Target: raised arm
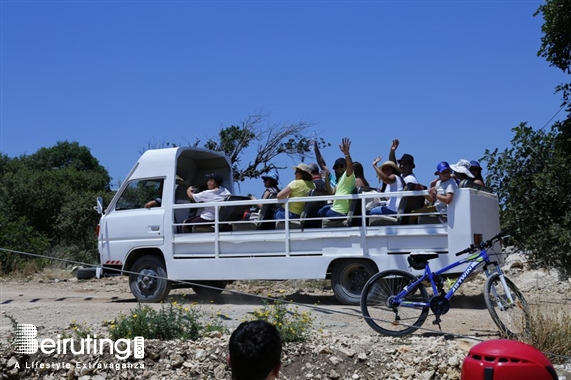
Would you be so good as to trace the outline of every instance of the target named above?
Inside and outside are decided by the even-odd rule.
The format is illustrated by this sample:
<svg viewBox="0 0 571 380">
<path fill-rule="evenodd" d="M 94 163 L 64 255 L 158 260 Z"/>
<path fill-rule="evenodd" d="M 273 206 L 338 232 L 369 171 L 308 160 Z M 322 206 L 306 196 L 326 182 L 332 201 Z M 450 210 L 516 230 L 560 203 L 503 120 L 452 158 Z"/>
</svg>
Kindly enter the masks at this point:
<svg viewBox="0 0 571 380">
<path fill-rule="evenodd" d="M 316 160 L 318 165 L 321 170 L 325 170 L 328 168 L 327 167 L 326 163 L 320 152 L 317 141 L 316 139 L 314 142 L 314 151 L 316 156 Z"/>
<path fill-rule="evenodd" d="M 389 160 L 393 162 L 398 165 L 396 157 L 396 151 L 399 145 L 399 141 L 398 139 L 394 139 L 392 142 L 389 153 Z"/>
<path fill-rule="evenodd" d="M 381 180 L 381 181 L 385 183 L 390 184 L 394 183 L 396 181 L 396 177 L 393 173 L 387 176 L 377 165 L 382 159 L 382 158 L 383 157 L 379 156 L 373 161 L 373 166 L 377 175 Z"/>
<path fill-rule="evenodd" d="M 346 176 L 348 177 L 352 175 L 353 175 L 353 163 L 350 155 L 350 151 L 351 141 L 347 138 L 343 138 L 342 140 L 342 144 L 339 146 L 341 151 L 344 155 L 346 162 Z"/>
</svg>

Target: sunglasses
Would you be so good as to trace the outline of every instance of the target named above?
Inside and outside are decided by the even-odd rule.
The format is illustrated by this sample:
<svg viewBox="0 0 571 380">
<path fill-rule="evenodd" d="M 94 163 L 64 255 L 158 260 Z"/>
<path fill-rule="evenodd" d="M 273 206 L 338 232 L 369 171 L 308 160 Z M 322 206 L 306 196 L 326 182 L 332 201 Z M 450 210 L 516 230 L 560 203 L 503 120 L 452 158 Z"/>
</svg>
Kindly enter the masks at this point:
<svg viewBox="0 0 571 380">
<path fill-rule="evenodd" d="M 447 169 L 441 172 L 439 173 L 442 174 L 451 174 L 451 170 L 449 169 Z"/>
</svg>

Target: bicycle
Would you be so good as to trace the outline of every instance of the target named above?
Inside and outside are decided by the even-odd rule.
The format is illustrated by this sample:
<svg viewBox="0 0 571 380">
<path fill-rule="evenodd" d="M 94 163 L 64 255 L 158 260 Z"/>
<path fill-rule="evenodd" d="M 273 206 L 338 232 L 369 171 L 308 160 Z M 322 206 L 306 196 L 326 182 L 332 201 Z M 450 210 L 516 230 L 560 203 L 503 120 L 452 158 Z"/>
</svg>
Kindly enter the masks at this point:
<svg viewBox="0 0 571 380">
<path fill-rule="evenodd" d="M 430 308 L 435 316 L 434 324 L 440 327 L 441 317 L 450 310 L 449 300 L 473 271 L 482 266 L 487 278 L 484 287 L 484 299 L 491 316 L 503 336 L 512 339 L 529 332 L 530 316 L 527 303 L 522 294 L 513 282 L 504 276 L 499 262 L 491 260 L 487 250 L 493 247 L 494 243 L 507 235 L 507 231 L 502 231 L 489 240 L 469 247 L 457 253 L 456 257 L 466 253 L 474 253 L 432 273 L 428 260 L 437 258 L 439 254 L 409 254 L 408 261 L 411 267 L 418 270 L 424 270 L 424 274 L 419 277 L 409 272 L 395 269 L 380 272 L 371 277 L 364 286 L 361 296 L 361 310 L 366 321 L 375 331 L 390 336 L 404 336 L 412 333 L 422 326 L 427 318 Z M 444 289 L 443 273 L 467 262 L 468 266 L 447 292 Z M 433 295 L 430 299 L 425 285 L 428 280 Z"/>
</svg>

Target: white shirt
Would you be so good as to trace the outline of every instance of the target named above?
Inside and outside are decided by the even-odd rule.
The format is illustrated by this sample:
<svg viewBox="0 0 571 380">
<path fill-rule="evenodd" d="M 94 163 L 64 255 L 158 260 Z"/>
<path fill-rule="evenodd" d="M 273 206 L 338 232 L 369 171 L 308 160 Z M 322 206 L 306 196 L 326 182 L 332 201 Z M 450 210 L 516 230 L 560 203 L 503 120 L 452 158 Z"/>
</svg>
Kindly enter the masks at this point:
<svg viewBox="0 0 571 380">
<path fill-rule="evenodd" d="M 195 202 L 212 202 L 223 201 L 226 197 L 231 194 L 228 190 L 221 186 L 219 188 L 210 190 L 205 190 L 199 193 L 193 194 L 193 198 Z M 215 209 L 214 205 L 209 207 L 205 207 L 200 216 L 202 219 L 209 220 L 215 220 Z"/>
<path fill-rule="evenodd" d="M 411 183 L 418 184 L 418 181 L 414 173 L 410 173 L 409 175 L 403 177 L 404 183 L 406 184 Z"/>
<path fill-rule="evenodd" d="M 457 188 L 458 188 L 456 183 L 454 179 L 452 178 L 445 181 L 438 180 L 436 184 L 437 193 L 442 195 L 446 195 L 448 193 L 454 193 Z M 439 200 L 435 201 L 435 206 L 438 212 L 443 213 L 447 213 L 447 204 Z"/>
</svg>

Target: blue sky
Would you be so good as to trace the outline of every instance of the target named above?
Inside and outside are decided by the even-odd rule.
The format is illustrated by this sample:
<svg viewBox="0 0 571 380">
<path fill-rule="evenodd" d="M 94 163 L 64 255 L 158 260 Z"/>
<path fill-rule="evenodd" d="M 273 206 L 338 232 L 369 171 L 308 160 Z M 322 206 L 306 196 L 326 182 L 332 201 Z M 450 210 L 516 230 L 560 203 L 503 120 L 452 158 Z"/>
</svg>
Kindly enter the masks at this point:
<svg viewBox="0 0 571 380">
<path fill-rule="evenodd" d="M 115 182 L 123 180 L 140 155 L 139 151 L 151 141 L 193 142 L 197 136 L 204 141 L 223 127 L 238 123 L 257 111 L 271 112 L 269 123 L 314 122 L 317 134 L 333 144 L 322 152 L 330 164 L 340 155 L 338 145 L 344 135 L 352 139 L 352 157 L 364 164 L 367 179 L 374 179 L 371 161 L 380 154 L 386 158 L 392 138 L 399 138 L 401 143 L 397 156 L 408 153 L 415 155 L 417 175 L 422 183 L 429 183 L 438 161 L 456 162 L 459 158 L 480 159 L 485 149 L 506 148 L 512 137 L 511 128 L 526 120 L 533 128 L 542 128 L 560 108 L 561 98 L 554 94 L 554 87 L 568 78 L 536 54 L 540 45 L 542 18 L 533 16 L 541 1 L 79 1 L 1 1 L 1 81 L 0 152 L 14 157 L 67 140 L 84 144 L 109 172 Z M 243 184 L 240 193 L 260 194 L 263 186 L 259 180 Z M 281 186 L 285 185 L 294 177 L 290 169 L 281 171 Z M 276 163 L 289 166 L 295 163 L 285 157 Z"/>
</svg>

